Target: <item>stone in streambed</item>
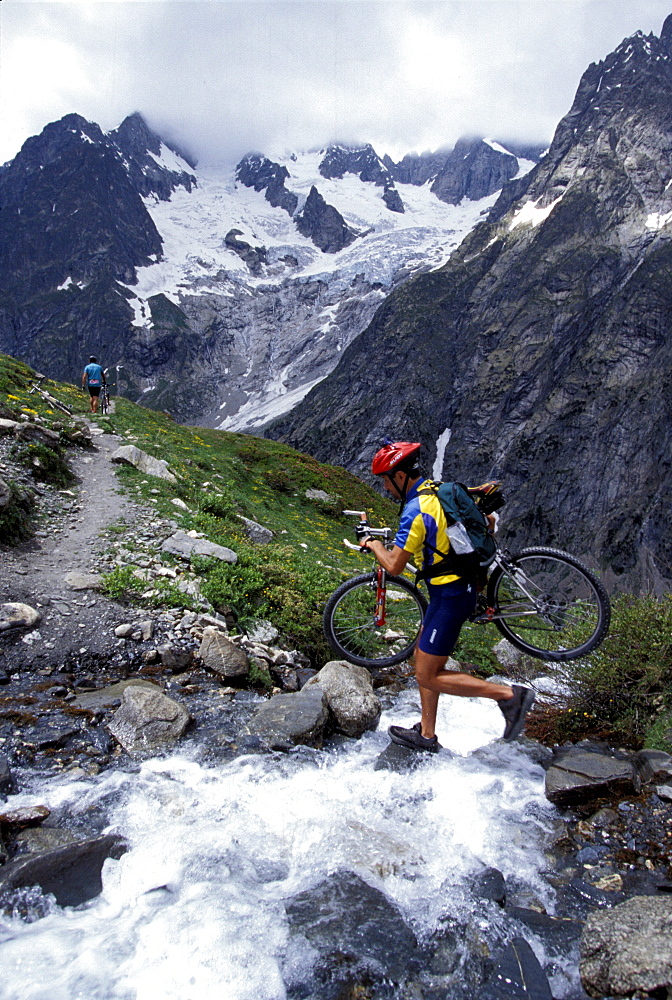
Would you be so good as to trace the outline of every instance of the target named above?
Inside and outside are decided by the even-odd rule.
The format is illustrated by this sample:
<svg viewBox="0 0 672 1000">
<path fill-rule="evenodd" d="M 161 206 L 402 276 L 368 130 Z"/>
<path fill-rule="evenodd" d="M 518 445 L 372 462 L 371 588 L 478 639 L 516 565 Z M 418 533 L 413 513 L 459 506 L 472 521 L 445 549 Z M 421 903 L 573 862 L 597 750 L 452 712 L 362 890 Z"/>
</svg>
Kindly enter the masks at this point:
<svg viewBox="0 0 672 1000">
<path fill-rule="evenodd" d="M 139 678 L 131 678 L 97 690 L 79 693 L 75 700 L 76 707 L 94 711 L 108 708 L 119 702 L 127 688 L 134 686 L 142 687 L 157 691 L 162 691 L 155 683 Z"/>
<path fill-rule="evenodd" d="M 628 997 L 639 991 L 657 994 L 672 990 L 672 899 L 668 897 L 641 896 L 631 898 L 609 910 L 590 914 L 584 926 L 580 948 L 580 971 L 583 987 L 590 996 Z"/>
<path fill-rule="evenodd" d="M 579 747 L 572 747 L 558 752 L 546 773 L 545 784 L 545 792 L 548 799 L 557 805 L 564 807 L 584 803 L 606 795 L 625 795 L 638 793 L 640 786 L 639 777 L 631 761 L 619 759 L 609 754 L 586 750 Z"/>
<path fill-rule="evenodd" d="M 330 661 L 312 678 L 305 684 L 302 690 L 306 691 L 317 685 L 324 691 L 329 711 L 337 728 L 349 736 L 358 738 L 367 730 L 376 728 L 381 712 L 381 704 L 374 692 L 370 673 L 364 668 L 345 661 Z"/>
<path fill-rule="evenodd" d="M 60 906 L 77 906 L 97 896 L 102 890 L 101 870 L 106 858 L 119 858 L 127 848 L 124 840 L 116 835 L 108 834 L 88 840 L 84 840 L 42 853 L 34 854 L 14 860 L 0 869 L 0 898 L 19 888 L 38 885 L 44 893 L 52 893 Z"/>
<path fill-rule="evenodd" d="M 398 908 L 381 892 L 350 871 L 340 871 L 330 876 L 315 887 L 298 894 L 284 904 L 291 932 L 306 938 L 319 955 L 319 964 L 336 978 L 348 981 L 353 972 L 359 974 L 365 970 L 372 977 L 400 982 L 413 969 L 418 958 L 418 946 L 414 934 L 406 924 Z"/>
<path fill-rule="evenodd" d="M 240 735 L 258 737 L 268 749 L 287 750 L 296 745 L 305 745 L 320 748 L 328 715 L 326 699 L 323 690 L 318 686 L 292 693 L 276 695 L 260 707 Z"/>
<path fill-rule="evenodd" d="M 245 678 L 249 672 L 249 660 L 245 652 L 232 642 L 218 629 L 210 625 L 209 626 L 204 629 L 201 643 L 198 654 L 204 665 L 222 677 L 227 678 Z"/>
<path fill-rule="evenodd" d="M 108 729 L 119 743 L 130 753 L 165 749 L 173 744 L 182 736 L 191 720 L 191 716 L 184 706 L 163 694 L 157 687 L 153 689 L 137 686 L 128 686 L 123 694 L 121 705 L 108 725 Z"/>
<path fill-rule="evenodd" d="M 522 937 L 514 937 L 503 954 L 495 971 L 479 994 L 479 1000 L 553 1000 L 547 977 L 529 944 Z"/>
</svg>

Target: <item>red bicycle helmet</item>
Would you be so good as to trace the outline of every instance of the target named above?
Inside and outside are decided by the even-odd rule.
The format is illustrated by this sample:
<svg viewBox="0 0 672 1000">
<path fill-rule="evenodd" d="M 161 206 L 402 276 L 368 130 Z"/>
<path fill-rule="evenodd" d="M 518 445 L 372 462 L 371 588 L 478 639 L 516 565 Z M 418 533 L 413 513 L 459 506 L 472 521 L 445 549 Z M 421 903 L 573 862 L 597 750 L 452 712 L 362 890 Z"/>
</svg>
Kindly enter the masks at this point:
<svg viewBox="0 0 672 1000">
<path fill-rule="evenodd" d="M 379 475 L 388 474 L 394 471 L 397 466 L 402 462 L 417 453 L 422 446 L 421 443 L 405 442 L 395 442 L 387 441 L 383 447 L 374 455 L 371 468 L 373 475 Z"/>
</svg>

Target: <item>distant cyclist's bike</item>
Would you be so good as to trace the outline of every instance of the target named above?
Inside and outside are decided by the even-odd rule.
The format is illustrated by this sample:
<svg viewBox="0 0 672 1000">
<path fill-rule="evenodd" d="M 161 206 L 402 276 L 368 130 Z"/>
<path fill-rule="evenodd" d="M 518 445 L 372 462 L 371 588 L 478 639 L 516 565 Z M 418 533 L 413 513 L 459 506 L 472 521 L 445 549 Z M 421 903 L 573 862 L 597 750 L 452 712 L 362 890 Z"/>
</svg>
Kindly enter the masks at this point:
<svg viewBox="0 0 672 1000">
<path fill-rule="evenodd" d="M 567 552 L 548 547 L 529 547 L 514 555 L 499 546 L 485 570 L 489 575 L 470 620 L 475 623 L 493 623 L 504 637 L 522 652 L 545 661 L 562 662 L 583 657 L 598 646 L 607 633 L 610 620 L 610 602 L 603 584 L 584 564 Z M 345 581 L 328 599 L 323 616 L 324 633 L 331 646 L 344 658 L 353 663 L 367 667 L 389 666 L 409 659 L 418 639 L 427 605 L 425 597 L 411 580 L 390 576 L 377 564 L 373 571 Z M 389 549 L 392 544 L 392 530 L 388 528 L 370 528 L 364 512 L 344 511 L 361 519 L 356 530 L 360 538 L 363 532 L 381 539 Z M 492 494 L 498 483 L 468 489 L 476 503 Z M 354 549 L 360 548 L 344 539 L 345 544 Z"/>
<path fill-rule="evenodd" d="M 101 385 L 99 396 L 99 412 L 102 414 L 107 414 L 109 407 L 109 399 L 110 401 L 108 383 L 104 382 Z"/>
</svg>

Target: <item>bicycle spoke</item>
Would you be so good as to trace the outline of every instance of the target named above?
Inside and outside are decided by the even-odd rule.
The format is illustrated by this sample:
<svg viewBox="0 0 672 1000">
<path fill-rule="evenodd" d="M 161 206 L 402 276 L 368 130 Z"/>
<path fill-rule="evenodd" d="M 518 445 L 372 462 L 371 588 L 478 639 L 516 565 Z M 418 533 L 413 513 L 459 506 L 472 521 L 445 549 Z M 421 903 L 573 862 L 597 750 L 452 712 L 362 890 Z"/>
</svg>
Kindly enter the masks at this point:
<svg viewBox="0 0 672 1000">
<path fill-rule="evenodd" d="M 494 619 L 500 631 L 515 645 L 536 655 L 553 659 L 568 659 L 594 646 L 605 632 L 608 622 L 608 600 L 599 582 L 571 556 L 553 549 L 530 549 L 513 558 L 510 571 L 506 569 L 493 575 L 494 582 L 488 597 L 496 607 Z"/>
</svg>

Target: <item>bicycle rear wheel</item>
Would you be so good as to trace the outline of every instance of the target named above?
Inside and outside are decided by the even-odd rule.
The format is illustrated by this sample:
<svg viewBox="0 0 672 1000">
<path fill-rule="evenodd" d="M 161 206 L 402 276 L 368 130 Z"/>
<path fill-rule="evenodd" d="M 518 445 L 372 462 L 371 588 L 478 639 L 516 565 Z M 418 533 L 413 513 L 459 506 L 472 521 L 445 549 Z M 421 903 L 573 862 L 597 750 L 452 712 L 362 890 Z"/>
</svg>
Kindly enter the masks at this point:
<svg viewBox="0 0 672 1000">
<path fill-rule="evenodd" d="M 374 572 L 353 578 L 343 583 L 328 599 L 323 615 L 323 626 L 325 637 L 337 653 L 349 662 L 366 667 L 383 667 L 401 662 L 410 656 L 418 638 L 427 604 L 422 594 L 409 582 L 402 578 L 388 576 L 386 587 L 386 624 L 380 628 L 374 624 L 378 575 Z"/>
<path fill-rule="evenodd" d="M 495 568 L 489 579 L 487 595 L 488 603 L 495 611 L 495 626 L 517 648 L 535 657 L 554 662 L 563 662 L 584 656 L 596 647 L 606 635 L 610 620 L 610 603 L 605 588 L 596 576 L 576 558 L 565 552 L 551 548 L 525 548 L 509 560 L 510 569 Z"/>
<path fill-rule="evenodd" d="M 107 414 L 108 410 L 108 401 L 107 390 L 103 389 L 100 394 L 100 410 L 101 414 Z"/>
</svg>

